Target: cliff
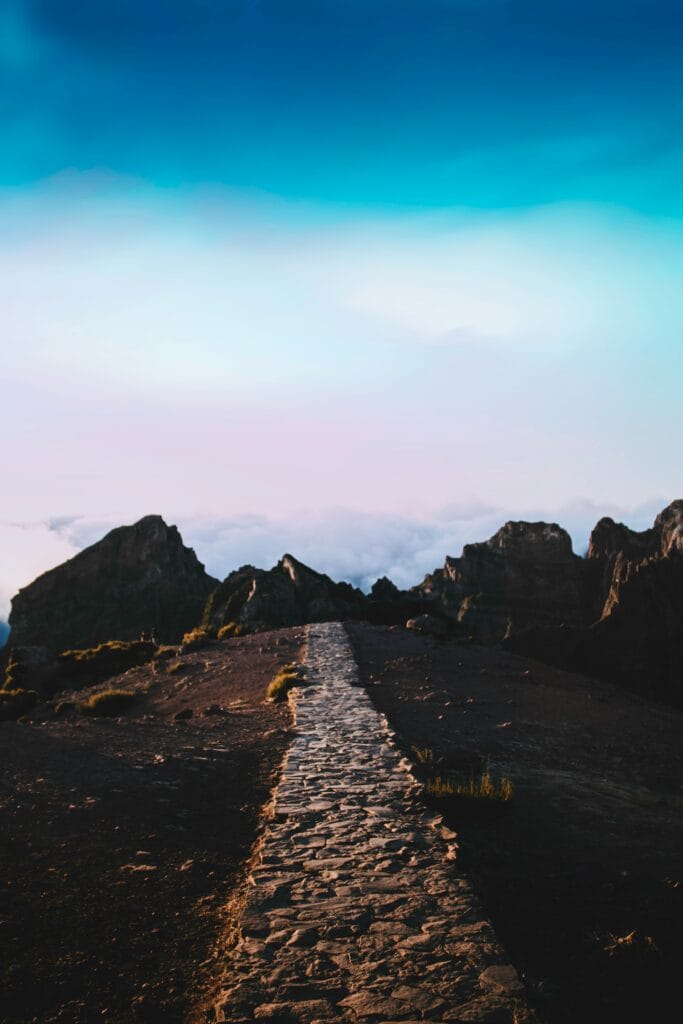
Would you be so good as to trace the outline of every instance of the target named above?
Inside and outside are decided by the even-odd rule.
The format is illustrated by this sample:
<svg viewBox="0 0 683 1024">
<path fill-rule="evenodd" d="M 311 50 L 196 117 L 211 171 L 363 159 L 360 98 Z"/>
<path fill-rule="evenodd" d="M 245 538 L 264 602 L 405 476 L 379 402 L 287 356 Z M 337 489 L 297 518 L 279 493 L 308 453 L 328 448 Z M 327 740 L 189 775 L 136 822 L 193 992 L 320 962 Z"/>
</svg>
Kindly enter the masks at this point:
<svg viewBox="0 0 683 1024">
<path fill-rule="evenodd" d="M 679 705 L 683 704 L 683 499 L 672 503 L 658 515 L 651 529 L 638 533 L 610 519 L 600 520 L 592 534 L 585 566 L 586 578 L 592 590 L 590 601 L 593 622 L 582 628 L 532 628 L 506 640 L 508 649 L 555 665 L 619 684 L 644 695 L 656 697 Z"/>
<path fill-rule="evenodd" d="M 412 592 L 433 603 L 435 607 L 461 626 L 463 631 L 481 642 L 496 642 L 515 632 L 533 625 L 581 624 L 586 616 L 581 559 L 573 554 L 569 534 L 556 524 L 520 522 L 507 523 L 486 542 L 466 545 L 460 558 L 447 557 L 443 568 L 426 577 Z"/>
</svg>

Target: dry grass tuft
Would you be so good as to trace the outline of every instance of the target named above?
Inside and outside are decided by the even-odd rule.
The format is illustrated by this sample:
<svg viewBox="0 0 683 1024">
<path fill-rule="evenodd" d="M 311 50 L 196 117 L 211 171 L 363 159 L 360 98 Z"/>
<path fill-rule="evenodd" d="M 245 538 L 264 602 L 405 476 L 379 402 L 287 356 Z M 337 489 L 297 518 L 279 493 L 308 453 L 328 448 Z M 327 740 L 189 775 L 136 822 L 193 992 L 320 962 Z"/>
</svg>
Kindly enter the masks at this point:
<svg viewBox="0 0 683 1024">
<path fill-rule="evenodd" d="M 214 636 L 213 632 L 205 627 L 195 627 L 194 629 L 184 634 L 181 649 L 181 653 L 189 653 L 203 648 L 209 645 Z"/>
<path fill-rule="evenodd" d="M 275 702 L 280 702 L 285 700 L 293 687 L 300 685 L 304 682 L 302 670 L 299 666 L 293 665 L 288 665 L 279 671 L 271 681 L 268 686 L 266 695 L 268 700 Z"/>
<path fill-rule="evenodd" d="M 514 793 L 514 786 L 509 777 L 503 776 L 496 778 L 489 770 L 485 770 L 478 775 L 474 775 L 465 781 L 450 775 L 435 775 L 425 781 L 425 789 L 428 795 L 439 800 L 446 800 L 452 798 L 461 798 L 468 801 L 479 801 L 499 803 L 506 803 L 513 799 Z"/>
<path fill-rule="evenodd" d="M 137 700 L 136 694 L 132 691 L 109 689 L 92 695 L 88 700 L 79 704 L 79 709 L 82 714 L 95 717 L 116 717 L 130 708 Z"/>
<path fill-rule="evenodd" d="M 244 635 L 247 631 L 247 627 L 243 624 L 232 621 L 227 623 L 218 630 L 217 637 L 218 640 L 223 640 Z"/>
<path fill-rule="evenodd" d="M 425 797 L 428 801 L 437 803 L 444 809 L 472 812 L 475 816 L 502 809 L 513 800 L 515 791 L 513 782 L 507 775 L 495 773 L 487 762 L 480 768 L 467 771 L 455 770 L 447 764 L 446 759 L 431 748 L 413 748 L 412 755 L 423 781 Z"/>
</svg>

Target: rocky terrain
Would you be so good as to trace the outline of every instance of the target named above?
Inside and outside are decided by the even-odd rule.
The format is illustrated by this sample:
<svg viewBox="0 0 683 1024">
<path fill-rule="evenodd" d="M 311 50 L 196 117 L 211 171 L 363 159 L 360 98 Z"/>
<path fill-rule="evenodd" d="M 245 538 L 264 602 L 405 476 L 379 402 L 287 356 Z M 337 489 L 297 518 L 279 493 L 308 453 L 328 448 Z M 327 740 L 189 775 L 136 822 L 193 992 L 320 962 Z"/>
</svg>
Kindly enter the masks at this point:
<svg viewBox="0 0 683 1024">
<path fill-rule="evenodd" d="M 592 533 L 584 570 L 590 600 L 586 623 L 582 626 L 563 625 L 555 628 L 533 628 L 506 639 L 507 648 L 571 670 L 616 683 L 636 692 L 680 705 L 683 701 L 683 501 L 679 500 L 668 506 L 656 519 L 652 529 L 638 533 L 607 518 L 600 521 Z"/>
<path fill-rule="evenodd" d="M 128 670 L 106 686 L 68 692 L 68 703 L 58 699 L 38 706 L 28 720 L 0 723 L 4 767 L 0 780 L 0 948 L 0 1020 L 5 1024 L 184 1024 L 204 1018 L 201 1008 L 205 994 L 214 988 L 232 923 L 228 907 L 256 834 L 262 808 L 270 796 L 288 740 L 291 721 L 287 705 L 264 702 L 267 685 L 278 669 L 301 658 L 302 630 L 214 642 L 197 651 Z M 78 703 L 113 685 L 135 695 L 133 706 L 116 717 L 87 717 L 77 711 Z"/>
<path fill-rule="evenodd" d="M 383 835 L 383 817 L 356 850 L 348 845 L 360 823 L 358 807 L 377 805 L 376 788 L 391 759 L 373 750 L 352 754 L 374 734 L 350 713 L 362 698 L 339 694 L 339 707 L 317 712 L 317 695 L 311 694 L 306 728 L 284 777 L 279 769 L 292 735 L 288 706 L 264 701 L 268 681 L 284 663 L 302 660 L 304 635 L 299 626 L 215 642 L 183 654 L 179 647 L 98 686 L 61 694 L 35 707 L 21 721 L 0 723 L 3 748 L 0 929 L 3 951 L 0 1018 L 9 1024 L 206 1023 L 234 986 L 228 965 L 242 911 L 241 884 L 262 811 L 278 778 L 283 778 L 284 817 L 310 799 L 308 836 L 282 831 L 324 874 L 298 878 L 293 855 L 281 867 L 271 846 L 258 876 L 267 888 L 284 869 L 307 936 L 281 947 L 254 934 L 243 949 L 250 956 L 272 957 L 273 1001 L 316 1003 L 317 970 L 349 1019 L 379 1024 L 375 988 L 402 1020 L 439 1019 L 451 991 L 500 997 L 496 971 L 477 984 L 468 972 L 503 947 L 525 984 L 491 1019 L 508 1020 L 525 999 L 544 1024 L 627 1024 L 664 1018 L 666 1001 L 676 997 L 682 923 L 681 713 L 617 689 L 487 646 L 451 638 L 437 639 L 401 627 L 347 626 L 367 695 L 386 714 L 419 778 L 434 772 L 468 777 L 486 769 L 511 780 L 515 796 L 496 813 L 479 816 L 456 802 L 444 809 L 457 872 L 468 877 L 498 938 L 472 916 L 477 898 L 466 898 L 447 939 L 468 964 L 457 976 L 445 970 L 450 957 L 436 957 L 430 1006 L 407 1018 L 410 999 L 427 998 L 406 946 L 399 958 L 402 979 L 393 985 L 376 962 L 392 931 L 407 941 L 421 925 L 411 915 L 416 893 L 391 897 L 403 876 L 395 870 L 403 852 L 429 874 L 435 853 L 415 825 L 410 837 Z M 77 706 L 112 687 L 134 694 L 133 705 L 113 718 L 89 718 Z M 340 908 L 348 898 L 368 911 L 345 919 L 318 920 L 319 886 L 332 887 Z M 334 977 L 347 974 L 344 950 L 351 941 L 367 952 L 351 958 L 353 987 L 336 992 Z M 310 790 L 300 772 L 305 748 L 319 759 L 319 777 Z M 328 824 L 342 849 L 328 862 L 319 847 Z M 321 937 L 318 959 L 310 957 L 306 928 L 337 929 Z M 420 949 L 421 964 L 444 929 L 436 918 Z M 353 896 L 361 867 L 370 898 Z M 286 987 L 278 967 L 304 975 Z M 275 914 L 286 931 L 286 905 L 275 900 Z M 319 694 L 323 703 L 338 700 L 334 687 Z M 403 787 L 391 787 L 397 817 Z M 422 814 L 412 797 L 404 813 Z M 344 797 L 337 810 L 335 786 Z"/>
<path fill-rule="evenodd" d="M 544 1024 L 663 1019 L 665 1004 L 675 997 L 683 924 L 681 905 L 681 714 L 683 671 L 683 500 L 668 505 L 648 531 L 636 532 L 607 518 L 596 524 L 585 559 L 573 554 L 568 536 L 557 524 L 508 523 L 485 543 L 471 544 L 408 593 L 381 578 L 367 596 L 286 556 L 270 571 L 244 566 L 221 583 L 209 577 L 177 531 L 155 515 L 118 530 L 22 590 L 13 601 L 10 644 L 1 655 L 6 687 L 0 690 L 0 730 L 3 746 L 0 936 L 3 948 L 0 1019 L 8 1024 L 207 1022 L 226 1012 L 225 959 L 240 934 L 240 883 L 289 742 L 290 711 L 265 699 L 267 683 L 282 665 L 303 658 L 304 623 L 346 621 L 364 687 L 394 729 L 418 776 L 441 792 L 455 778 L 505 778 L 514 799 L 493 814 L 471 815 L 471 803 L 441 798 L 449 832 L 458 834 L 457 864 L 469 873 L 496 931 L 494 968 L 510 957 L 526 986 L 490 1020 L 518 1019 L 526 1000 Z M 487 951 L 470 943 L 472 974 L 456 979 L 436 961 L 431 1003 L 425 1004 L 417 975 L 400 959 L 402 985 L 390 985 L 388 934 L 424 943 L 454 941 L 459 924 L 421 935 L 420 912 L 401 918 L 402 895 L 373 898 L 372 915 L 320 937 L 320 963 L 332 960 L 325 999 L 345 1019 L 380 1024 L 388 1007 L 402 1020 L 439 1019 L 459 985 L 471 994 L 468 1020 L 479 1022 Z M 290 773 L 283 781 L 336 831 L 364 827 L 359 807 L 373 803 L 375 761 L 395 801 L 392 757 L 359 754 L 366 733 L 340 714 L 366 705 L 333 684 L 321 696 L 322 724 L 309 714 L 310 745 L 321 770 L 310 790 Z M 360 849 L 341 852 L 318 881 L 292 879 L 292 901 L 327 899 L 361 899 L 368 879 L 393 893 L 394 851 L 375 865 L 382 824 Z M 324 986 L 323 974 L 285 984 L 278 970 L 296 974 L 304 963 L 286 946 L 268 991 L 248 988 L 277 1002 Z M 257 935 L 244 949 L 250 962 L 276 955 Z M 405 856 L 431 870 L 424 836 Z M 308 872 L 320 864 L 320 835 L 310 835 Z M 306 1024 L 317 997 L 288 1019 Z M 282 1011 L 265 1002 L 263 1020 L 280 1021 Z M 334 795 L 355 786 L 357 801 Z M 284 838 L 296 846 L 296 821 Z M 287 873 L 271 859 L 265 870 Z"/>
<path fill-rule="evenodd" d="M 446 818 L 458 835 L 460 864 L 467 870 L 498 935 L 526 983 L 526 991 L 541 1020 L 553 1024 L 638 1024 L 667 1019 L 678 998 L 678 970 L 683 952 L 683 757 L 681 712 L 645 700 L 616 687 L 527 660 L 494 647 L 433 639 L 407 630 L 379 628 L 358 623 L 347 626 L 368 694 L 394 727 L 406 751 L 424 773 L 469 780 L 485 769 L 514 783 L 514 798 L 491 815 L 473 805 L 454 803 Z"/>
<path fill-rule="evenodd" d="M 21 590 L 12 601 L 10 644 L 3 657 L 14 662 L 8 676 L 16 685 L 41 687 L 41 678 L 54 674 L 55 656 L 69 648 L 86 649 L 103 641 L 139 639 L 141 633 L 163 642 L 176 641 L 195 626 L 213 634 L 226 628 L 249 632 L 321 621 L 349 620 L 401 625 L 412 619 L 417 627 L 487 643 L 505 642 L 509 649 L 676 703 L 683 701 L 683 499 L 666 507 L 649 530 L 638 533 L 605 517 L 595 527 L 585 559 L 573 554 L 570 537 L 558 524 L 508 522 L 488 541 L 465 545 L 461 557 L 452 557 L 410 591 L 400 591 L 386 577 L 377 581 L 369 594 L 315 571 L 287 553 L 270 571 L 247 565 L 230 573 L 222 583 L 208 576 L 192 551 L 183 546 L 178 530 L 154 515 L 119 529 Z"/>
</svg>

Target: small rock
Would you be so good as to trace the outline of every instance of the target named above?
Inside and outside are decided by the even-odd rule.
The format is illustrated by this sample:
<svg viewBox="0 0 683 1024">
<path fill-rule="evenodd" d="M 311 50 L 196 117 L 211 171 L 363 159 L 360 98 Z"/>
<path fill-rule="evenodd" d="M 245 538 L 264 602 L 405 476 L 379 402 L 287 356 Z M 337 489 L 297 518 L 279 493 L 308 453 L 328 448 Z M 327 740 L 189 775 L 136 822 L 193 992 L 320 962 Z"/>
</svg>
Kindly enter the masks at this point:
<svg viewBox="0 0 683 1024">
<path fill-rule="evenodd" d="M 406 621 L 406 628 L 421 633 L 438 637 L 445 637 L 448 632 L 448 625 L 444 620 L 436 616 L 424 613 Z"/>
<path fill-rule="evenodd" d="M 484 988 L 492 992 L 497 993 L 518 992 L 522 990 L 522 984 L 515 969 L 509 965 L 496 965 L 488 968 L 482 972 L 479 979 Z"/>
<path fill-rule="evenodd" d="M 307 948 L 315 945 L 318 938 L 318 934 L 316 928 L 300 928 L 295 930 L 290 939 L 288 940 L 287 945 Z"/>
</svg>

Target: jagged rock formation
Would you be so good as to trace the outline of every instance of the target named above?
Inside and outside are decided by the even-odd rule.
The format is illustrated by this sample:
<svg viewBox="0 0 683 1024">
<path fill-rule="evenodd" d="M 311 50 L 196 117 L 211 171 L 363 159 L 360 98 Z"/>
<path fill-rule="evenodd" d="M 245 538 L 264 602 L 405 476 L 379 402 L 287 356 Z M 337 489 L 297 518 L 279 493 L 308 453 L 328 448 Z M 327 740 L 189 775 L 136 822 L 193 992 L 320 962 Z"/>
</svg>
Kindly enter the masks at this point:
<svg viewBox="0 0 683 1024">
<path fill-rule="evenodd" d="M 286 554 L 271 570 L 263 570 L 250 566 L 244 566 L 229 575 L 210 596 L 205 608 L 202 625 L 213 630 L 232 622 L 241 624 L 251 629 L 292 626 L 315 622 L 364 618 L 368 600 L 361 592 L 347 583 L 336 583 L 328 576 L 314 571 L 290 555 Z"/>
<path fill-rule="evenodd" d="M 43 647 L 53 654 L 72 648 L 90 648 L 104 641 L 138 639 L 142 631 L 154 632 L 159 641 L 174 642 L 199 621 L 206 600 L 218 582 L 207 574 L 193 551 L 184 546 L 176 526 L 168 526 L 160 516 L 151 515 L 132 525 L 114 529 L 101 540 L 54 569 L 43 574 L 14 597 L 10 617 L 10 647 Z"/>
<path fill-rule="evenodd" d="M 413 591 L 460 625 L 465 633 L 482 642 L 495 642 L 515 631 L 534 625 L 581 624 L 585 616 L 585 599 L 581 572 L 582 560 L 573 554 L 569 535 L 556 524 L 517 522 L 508 522 L 486 542 L 466 545 L 460 558 L 447 557 L 444 568 L 426 577 Z"/>
<path fill-rule="evenodd" d="M 591 621 L 601 618 L 609 611 L 617 598 L 617 590 L 620 579 L 629 573 L 628 567 L 640 564 L 646 560 L 683 553 L 683 501 L 675 501 L 660 513 L 655 520 L 653 527 L 641 532 L 634 531 L 608 517 L 601 519 L 591 534 L 587 557 L 586 576 L 592 599 L 591 612 Z"/>
<path fill-rule="evenodd" d="M 1 652 L 0 661 L 35 673 L 51 670 L 56 654 L 69 648 L 90 648 L 108 640 L 136 640 L 142 632 L 154 632 L 159 641 L 174 642 L 200 622 L 211 631 L 233 623 L 251 630 L 357 618 L 387 625 L 434 615 L 445 624 L 444 634 L 471 636 L 479 642 L 505 641 L 510 649 L 670 700 L 680 701 L 683 675 L 683 499 L 668 505 L 648 531 L 636 532 L 605 517 L 592 532 L 587 558 L 573 554 L 569 535 L 556 524 L 508 522 L 486 542 L 466 545 L 460 558 L 452 558 L 411 591 L 399 591 L 386 576 L 377 581 L 368 597 L 348 583 L 337 583 L 286 554 L 271 571 L 244 565 L 220 583 L 208 576 L 192 551 L 184 546 L 177 530 L 155 515 L 112 531 L 102 540 L 21 590 L 12 601 L 10 650 Z"/>
<path fill-rule="evenodd" d="M 652 528 L 639 533 L 609 519 L 600 520 L 593 532 L 585 565 L 593 622 L 585 628 L 534 628 L 510 638 L 505 644 L 509 649 L 556 665 L 623 685 L 632 690 L 679 704 L 683 703 L 683 500 L 677 500 L 658 515 Z"/>
</svg>

